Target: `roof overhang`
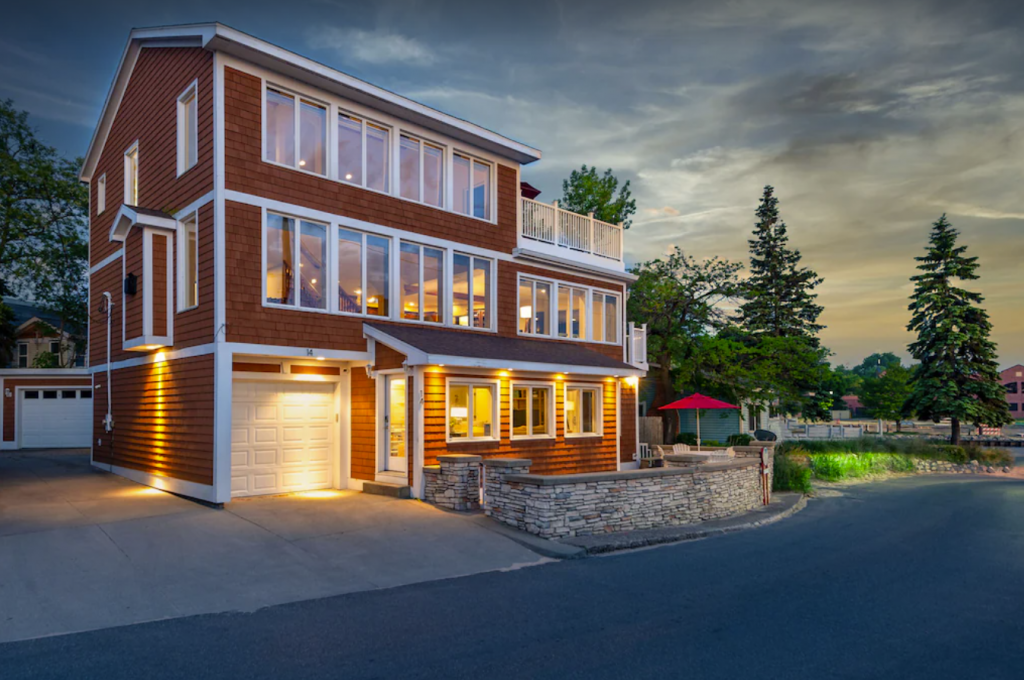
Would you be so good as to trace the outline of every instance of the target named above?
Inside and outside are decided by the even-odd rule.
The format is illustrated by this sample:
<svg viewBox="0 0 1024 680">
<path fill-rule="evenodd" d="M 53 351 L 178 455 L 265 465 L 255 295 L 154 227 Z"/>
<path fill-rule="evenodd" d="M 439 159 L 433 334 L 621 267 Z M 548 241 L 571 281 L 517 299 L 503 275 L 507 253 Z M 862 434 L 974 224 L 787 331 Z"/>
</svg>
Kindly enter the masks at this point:
<svg viewBox="0 0 1024 680">
<path fill-rule="evenodd" d="M 541 158 L 540 151 L 487 129 L 419 103 L 222 24 L 208 23 L 150 28 L 134 29 L 130 35 L 106 99 L 80 174 L 81 181 L 90 181 L 139 53 L 143 47 L 194 46 L 225 53 L 283 74 L 311 85 L 389 114 L 522 164 L 528 164 Z"/>
<path fill-rule="evenodd" d="M 159 211 L 149 210 L 123 204 L 116 215 L 110 230 L 109 240 L 115 242 L 124 242 L 132 226 L 137 225 L 175 231 L 178 223 L 173 217 Z"/>
<path fill-rule="evenodd" d="M 364 323 L 363 330 L 364 336 L 388 346 L 406 356 L 405 366 L 436 366 L 549 373 L 609 377 L 643 377 L 646 371 L 624 365 L 614 368 L 603 366 L 569 365 L 558 363 L 548 363 L 541 361 L 524 361 L 456 356 L 458 355 L 431 353 L 401 340 L 380 329 Z"/>
<path fill-rule="evenodd" d="M 555 265 L 585 274 L 596 275 L 628 283 L 634 282 L 639 278 L 635 275 L 625 271 L 619 271 L 593 266 L 573 260 L 543 253 L 535 250 L 517 247 L 511 251 L 514 257 L 550 265 Z"/>
</svg>

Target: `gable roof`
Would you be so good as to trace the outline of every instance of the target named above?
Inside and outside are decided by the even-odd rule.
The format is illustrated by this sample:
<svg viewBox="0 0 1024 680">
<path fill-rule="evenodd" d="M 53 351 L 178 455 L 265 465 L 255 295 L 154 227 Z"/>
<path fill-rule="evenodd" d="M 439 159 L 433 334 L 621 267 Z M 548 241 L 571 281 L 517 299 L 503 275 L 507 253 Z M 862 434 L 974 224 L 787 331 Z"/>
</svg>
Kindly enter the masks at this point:
<svg viewBox="0 0 1024 680">
<path fill-rule="evenodd" d="M 32 302 L 12 297 L 4 297 L 3 301 L 14 313 L 13 325 L 17 330 L 34 319 L 41 321 L 55 327 L 59 327 L 60 321 L 57 316 L 44 311 Z"/>
<path fill-rule="evenodd" d="M 144 46 L 163 47 L 201 47 L 208 50 L 224 52 L 346 98 L 523 164 L 540 160 L 540 151 L 485 128 L 404 97 L 220 23 L 216 22 L 133 29 L 123 52 L 80 172 L 81 181 L 90 181 L 140 51 Z"/>
<path fill-rule="evenodd" d="M 622 376 L 641 375 L 644 371 L 574 342 L 507 337 L 494 334 L 425 327 L 409 324 L 364 323 L 364 335 L 407 355 L 407 365 L 434 365 L 540 371 L 544 372 Z"/>
</svg>

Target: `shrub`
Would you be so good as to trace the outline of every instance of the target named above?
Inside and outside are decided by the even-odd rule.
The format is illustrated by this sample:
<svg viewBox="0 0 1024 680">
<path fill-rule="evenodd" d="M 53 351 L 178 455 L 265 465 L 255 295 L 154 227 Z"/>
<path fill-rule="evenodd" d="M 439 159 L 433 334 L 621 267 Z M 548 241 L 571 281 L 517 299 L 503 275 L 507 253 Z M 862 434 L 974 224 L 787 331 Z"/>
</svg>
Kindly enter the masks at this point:
<svg viewBox="0 0 1024 680">
<path fill-rule="evenodd" d="M 716 440 L 706 439 L 701 439 L 701 447 L 716 447 L 721 446 L 720 442 Z"/>
<path fill-rule="evenodd" d="M 911 457 L 903 454 L 881 453 L 862 453 L 860 454 L 811 454 L 810 459 L 814 477 L 828 481 L 837 481 L 849 478 L 858 478 L 866 475 L 887 472 L 912 472 L 915 467 Z"/>
<path fill-rule="evenodd" d="M 731 434 L 727 439 L 726 444 L 729 446 L 748 446 L 753 441 L 753 437 L 748 434 Z"/>
<path fill-rule="evenodd" d="M 785 454 L 776 454 L 774 458 L 773 475 L 773 491 L 793 491 L 807 494 L 812 491 L 810 480 L 812 474 L 810 469 L 801 465 Z"/>
<path fill-rule="evenodd" d="M 680 443 L 689 445 L 696 446 L 697 442 L 696 434 L 687 432 L 683 432 L 676 435 L 675 443 Z"/>
</svg>

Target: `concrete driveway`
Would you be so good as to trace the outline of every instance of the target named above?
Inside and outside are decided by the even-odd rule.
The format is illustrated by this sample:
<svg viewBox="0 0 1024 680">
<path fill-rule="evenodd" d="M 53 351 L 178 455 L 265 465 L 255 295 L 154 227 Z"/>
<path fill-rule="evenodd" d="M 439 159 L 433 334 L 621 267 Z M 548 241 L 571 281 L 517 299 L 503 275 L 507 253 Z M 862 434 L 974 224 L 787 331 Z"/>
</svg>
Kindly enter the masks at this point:
<svg viewBox="0 0 1024 680">
<path fill-rule="evenodd" d="M 239 500 L 220 511 L 90 468 L 87 451 L 39 451 L 0 453 L 0 642 L 204 613 L 254 610 L 271 605 L 536 564 L 549 561 L 471 520 L 416 501 L 398 500 L 352 492 L 325 492 Z"/>
</svg>

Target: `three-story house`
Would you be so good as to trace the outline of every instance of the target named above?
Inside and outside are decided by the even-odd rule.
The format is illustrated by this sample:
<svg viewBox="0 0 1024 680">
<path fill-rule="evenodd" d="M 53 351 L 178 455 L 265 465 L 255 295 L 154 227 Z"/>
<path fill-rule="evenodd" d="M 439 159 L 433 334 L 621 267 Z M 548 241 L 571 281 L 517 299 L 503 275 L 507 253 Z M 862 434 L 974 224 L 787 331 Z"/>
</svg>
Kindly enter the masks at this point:
<svg viewBox="0 0 1024 680">
<path fill-rule="evenodd" d="M 534 472 L 554 474 L 615 469 L 632 465 L 637 448 L 636 380 L 646 371 L 643 331 L 625 323 L 627 287 L 622 228 L 521 196 L 521 167 L 541 159 L 536 149 L 395 94 L 219 23 L 134 30 L 130 36 L 80 175 L 90 185 L 90 359 L 94 396 L 92 464 L 153 486 L 219 504 L 240 496 L 331 488 L 361 489 L 366 483 L 408 486 L 415 497 L 423 493 L 423 469 L 444 452 L 531 458 Z"/>
</svg>

